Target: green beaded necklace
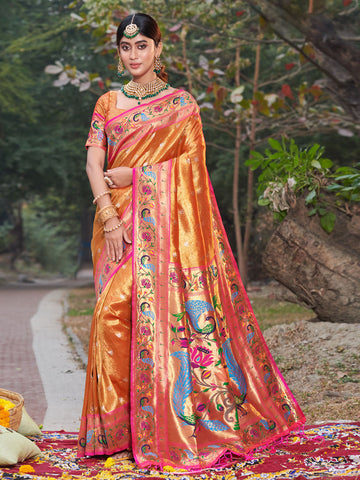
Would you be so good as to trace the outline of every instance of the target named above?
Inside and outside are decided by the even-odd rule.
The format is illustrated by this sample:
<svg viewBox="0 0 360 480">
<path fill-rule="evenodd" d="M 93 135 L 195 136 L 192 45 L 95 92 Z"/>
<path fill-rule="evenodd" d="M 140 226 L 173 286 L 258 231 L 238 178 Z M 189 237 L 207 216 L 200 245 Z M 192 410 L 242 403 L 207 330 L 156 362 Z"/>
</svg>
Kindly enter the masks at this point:
<svg viewBox="0 0 360 480">
<path fill-rule="evenodd" d="M 161 92 L 169 88 L 170 85 L 162 80 L 157 76 L 156 79 L 150 82 L 145 84 L 137 83 L 132 80 L 127 84 L 122 86 L 121 90 L 127 98 L 133 98 L 138 100 L 138 105 L 140 105 L 142 100 L 153 97 L 157 95 Z"/>
</svg>

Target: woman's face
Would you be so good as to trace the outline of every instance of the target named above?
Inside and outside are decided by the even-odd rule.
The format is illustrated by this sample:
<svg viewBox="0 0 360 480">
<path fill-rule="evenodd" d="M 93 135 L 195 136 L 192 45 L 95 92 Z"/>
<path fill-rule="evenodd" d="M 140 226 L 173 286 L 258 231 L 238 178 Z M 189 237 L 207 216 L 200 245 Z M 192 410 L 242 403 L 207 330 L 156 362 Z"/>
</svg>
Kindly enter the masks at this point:
<svg viewBox="0 0 360 480">
<path fill-rule="evenodd" d="M 136 37 L 129 39 L 123 36 L 118 47 L 120 56 L 125 68 L 129 71 L 133 78 L 140 79 L 147 82 L 153 80 L 156 76 L 154 72 L 154 60 L 156 56 L 160 56 L 162 49 L 161 41 L 156 48 L 154 40 L 139 33 Z"/>
</svg>

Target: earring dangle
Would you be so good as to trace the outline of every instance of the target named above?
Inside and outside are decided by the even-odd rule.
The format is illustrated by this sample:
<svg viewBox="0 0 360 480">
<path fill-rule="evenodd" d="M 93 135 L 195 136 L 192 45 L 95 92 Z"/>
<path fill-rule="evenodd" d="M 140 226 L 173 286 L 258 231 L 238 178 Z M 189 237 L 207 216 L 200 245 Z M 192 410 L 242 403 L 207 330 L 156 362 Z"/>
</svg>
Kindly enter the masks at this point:
<svg viewBox="0 0 360 480">
<path fill-rule="evenodd" d="M 161 57 L 155 57 L 154 64 L 154 72 L 158 74 L 159 73 L 161 72 L 162 64 L 160 58 Z"/>
<path fill-rule="evenodd" d="M 123 63 L 121 59 L 122 58 L 119 58 L 118 69 L 117 67 L 118 72 L 117 74 L 120 78 L 124 74 L 125 70 Z"/>
</svg>

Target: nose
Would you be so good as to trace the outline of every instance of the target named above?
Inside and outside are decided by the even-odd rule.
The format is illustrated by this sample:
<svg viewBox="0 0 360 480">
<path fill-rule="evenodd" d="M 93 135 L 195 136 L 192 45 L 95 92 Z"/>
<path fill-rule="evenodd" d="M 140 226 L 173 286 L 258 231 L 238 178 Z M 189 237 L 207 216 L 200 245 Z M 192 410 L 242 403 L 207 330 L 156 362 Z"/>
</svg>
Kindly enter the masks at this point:
<svg viewBox="0 0 360 480">
<path fill-rule="evenodd" d="M 136 59 L 137 57 L 137 55 L 136 48 L 131 48 L 130 53 L 129 59 L 130 57 L 131 61 L 132 59 Z"/>
</svg>

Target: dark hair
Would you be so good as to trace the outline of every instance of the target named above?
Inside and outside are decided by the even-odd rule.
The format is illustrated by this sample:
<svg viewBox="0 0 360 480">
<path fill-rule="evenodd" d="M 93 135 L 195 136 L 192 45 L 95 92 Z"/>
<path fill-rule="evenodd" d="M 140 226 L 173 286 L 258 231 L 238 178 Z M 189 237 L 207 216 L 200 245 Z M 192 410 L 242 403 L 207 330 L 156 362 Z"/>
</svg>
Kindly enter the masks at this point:
<svg viewBox="0 0 360 480">
<path fill-rule="evenodd" d="M 123 38 L 125 28 L 132 22 L 138 26 L 141 34 L 145 36 L 154 40 L 156 46 L 158 46 L 161 40 L 161 32 L 157 23 L 152 17 L 146 14 L 142 13 L 136 13 L 135 16 L 132 14 L 123 19 L 119 26 L 117 30 L 117 46 L 119 47 L 122 36 Z M 164 81 L 167 82 L 168 76 L 165 70 L 165 66 L 162 65 L 161 71 L 156 75 Z"/>
</svg>

